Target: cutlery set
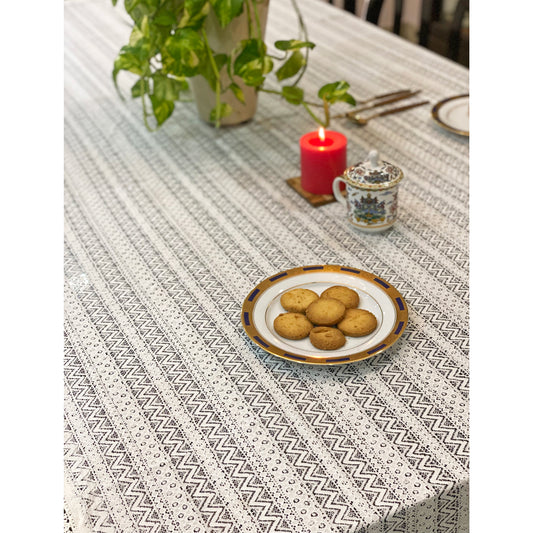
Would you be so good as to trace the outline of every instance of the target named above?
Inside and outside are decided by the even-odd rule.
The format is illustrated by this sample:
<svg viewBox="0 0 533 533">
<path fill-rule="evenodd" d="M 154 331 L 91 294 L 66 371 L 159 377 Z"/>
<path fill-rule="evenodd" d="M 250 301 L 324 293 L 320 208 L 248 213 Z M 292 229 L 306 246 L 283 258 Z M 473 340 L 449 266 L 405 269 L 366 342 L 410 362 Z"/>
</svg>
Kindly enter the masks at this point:
<svg viewBox="0 0 533 533">
<path fill-rule="evenodd" d="M 380 95 L 358 102 L 358 106 L 352 111 L 338 115 L 334 118 L 347 118 L 352 122 L 359 126 L 364 126 L 371 120 L 375 118 L 401 112 L 424 105 L 429 103 L 429 100 L 422 101 L 402 106 L 384 110 L 367 116 L 360 115 L 365 112 L 379 107 L 397 102 L 414 96 L 420 93 L 420 90 L 413 91 L 406 89 Z"/>
</svg>

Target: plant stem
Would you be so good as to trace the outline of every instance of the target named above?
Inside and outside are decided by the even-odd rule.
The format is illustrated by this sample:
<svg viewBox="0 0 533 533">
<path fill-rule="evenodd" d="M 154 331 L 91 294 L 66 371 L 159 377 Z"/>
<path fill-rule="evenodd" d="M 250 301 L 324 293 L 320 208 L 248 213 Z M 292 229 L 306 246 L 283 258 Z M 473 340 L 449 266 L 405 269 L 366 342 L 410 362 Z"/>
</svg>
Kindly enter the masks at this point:
<svg viewBox="0 0 533 533">
<path fill-rule="evenodd" d="M 311 110 L 306 102 L 302 102 L 303 107 L 304 107 L 309 114 L 313 119 L 313 120 L 319 124 L 324 127 L 327 127 L 329 124 L 329 122 L 325 123 L 318 118 Z"/>
<path fill-rule="evenodd" d="M 257 39 L 261 39 L 262 41 L 262 34 L 260 20 L 256 1 L 255 0 L 251 0 L 252 5 L 253 7 L 255 20 L 257 31 Z"/>
<path fill-rule="evenodd" d="M 251 0 L 253 7 L 256 25 L 257 31 L 257 39 L 263 43 L 263 38 L 260 19 L 256 0 Z M 266 52 L 264 46 L 260 46 L 261 62 L 261 66 L 264 73 L 265 67 L 265 60 Z"/>
<path fill-rule="evenodd" d="M 297 16 L 301 32 L 302 32 L 303 38 L 304 41 L 308 41 L 308 34 L 306 26 L 302 15 L 296 0 L 290 0 Z M 303 76 L 307 68 L 309 53 L 309 49 L 307 46 L 305 49 L 305 61 L 303 67 L 300 72 L 298 76 L 291 86 L 297 86 L 297 85 Z"/>
<path fill-rule="evenodd" d="M 146 82 L 145 77 L 141 77 L 141 96 L 143 115 L 143 121 L 145 125 L 146 128 L 151 132 L 157 131 L 157 127 L 156 129 L 151 128 L 151 127 L 148 122 L 148 114 L 145 99 L 146 94 L 145 85 Z"/>
<path fill-rule="evenodd" d="M 324 105 L 325 126 L 323 127 L 328 127 L 330 123 L 330 107 L 328 101 L 325 99 L 323 99 Z"/>
<path fill-rule="evenodd" d="M 246 7 L 247 7 L 246 12 L 247 17 L 248 33 L 249 36 L 252 36 L 252 28 L 251 9 L 249 3 L 250 2 L 247 2 Z"/>
<path fill-rule="evenodd" d="M 215 75 L 216 82 L 215 83 L 215 94 L 216 98 L 215 113 L 215 125 L 217 128 L 220 127 L 221 101 L 221 92 L 220 73 L 217 66 L 211 51 L 207 37 L 206 33 L 205 28 L 202 28 L 202 34 L 206 47 L 208 56 Z"/>
<path fill-rule="evenodd" d="M 259 88 L 259 90 L 266 93 L 273 94 L 283 97 L 283 93 L 279 91 L 268 89 L 263 88 Z M 314 102 L 302 101 L 302 104 L 305 104 L 309 106 L 317 107 L 322 108 L 323 106 L 324 105 Z"/>
</svg>

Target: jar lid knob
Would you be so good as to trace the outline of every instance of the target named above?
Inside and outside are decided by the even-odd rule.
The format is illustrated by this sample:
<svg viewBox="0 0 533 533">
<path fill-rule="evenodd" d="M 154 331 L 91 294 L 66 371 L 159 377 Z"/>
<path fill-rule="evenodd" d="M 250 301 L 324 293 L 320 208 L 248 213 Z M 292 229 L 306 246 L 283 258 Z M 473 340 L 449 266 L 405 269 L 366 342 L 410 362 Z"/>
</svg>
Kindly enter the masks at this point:
<svg viewBox="0 0 533 533">
<path fill-rule="evenodd" d="M 377 150 L 371 150 L 369 154 L 369 159 L 371 164 L 374 168 L 379 166 L 379 154 Z"/>
</svg>

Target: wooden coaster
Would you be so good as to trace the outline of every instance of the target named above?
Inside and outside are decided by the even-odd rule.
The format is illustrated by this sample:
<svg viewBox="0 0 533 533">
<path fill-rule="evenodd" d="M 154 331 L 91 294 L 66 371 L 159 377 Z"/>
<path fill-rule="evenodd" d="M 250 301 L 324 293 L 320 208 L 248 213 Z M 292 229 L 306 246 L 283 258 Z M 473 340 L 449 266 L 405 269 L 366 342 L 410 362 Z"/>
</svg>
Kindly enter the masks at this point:
<svg viewBox="0 0 533 533">
<path fill-rule="evenodd" d="M 314 194 L 304 190 L 301 186 L 301 177 L 299 176 L 297 177 L 290 178 L 286 180 L 286 181 L 290 187 L 294 189 L 297 193 L 310 203 L 313 207 L 317 207 L 334 202 L 336 201 L 334 195 L 324 194 Z M 343 195 L 345 195 L 345 191 L 342 191 Z"/>
</svg>

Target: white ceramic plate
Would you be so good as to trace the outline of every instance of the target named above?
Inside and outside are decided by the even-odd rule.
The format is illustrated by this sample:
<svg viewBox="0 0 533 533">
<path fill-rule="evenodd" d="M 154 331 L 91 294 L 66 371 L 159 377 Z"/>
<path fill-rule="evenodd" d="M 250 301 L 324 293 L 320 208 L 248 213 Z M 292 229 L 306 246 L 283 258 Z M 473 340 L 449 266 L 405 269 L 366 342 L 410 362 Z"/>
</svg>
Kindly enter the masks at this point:
<svg viewBox="0 0 533 533">
<path fill-rule="evenodd" d="M 243 304 L 241 318 L 244 329 L 252 341 L 271 354 L 294 361 L 311 364 L 330 365 L 348 363 L 374 356 L 388 348 L 401 336 L 406 326 L 408 317 L 407 306 L 402 296 L 392 285 L 376 275 L 357 269 L 336 265 L 311 265 L 280 272 L 262 281 L 247 296 Z M 300 340 L 291 340 L 283 338 L 274 330 L 273 321 L 280 314 L 286 312 L 281 305 L 280 300 L 282 294 L 294 288 L 308 288 L 320 295 L 324 290 L 333 285 L 343 285 L 356 290 L 360 298 L 359 308 L 368 310 L 376 316 L 378 325 L 375 331 L 364 337 L 346 337 L 346 344 L 339 350 L 326 351 L 315 348 L 308 338 Z"/>
<path fill-rule="evenodd" d="M 444 99 L 436 104 L 432 110 L 432 118 L 442 127 L 457 134 L 465 136 L 469 136 L 469 94 L 464 94 Z"/>
</svg>

